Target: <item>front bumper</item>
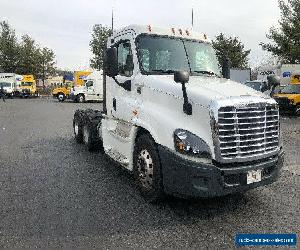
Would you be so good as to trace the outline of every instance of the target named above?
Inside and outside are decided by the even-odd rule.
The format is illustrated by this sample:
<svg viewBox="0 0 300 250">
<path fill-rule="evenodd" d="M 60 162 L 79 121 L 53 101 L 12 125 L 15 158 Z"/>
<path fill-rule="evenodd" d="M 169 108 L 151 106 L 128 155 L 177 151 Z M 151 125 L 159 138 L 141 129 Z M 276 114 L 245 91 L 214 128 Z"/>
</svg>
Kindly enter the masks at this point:
<svg viewBox="0 0 300 250">
<path fill-rule="evenodd" d="M 280 109 L 280 112 L 286 113 L 291 112 L 295 112 L 296 106 L 297 105 L 293 105 L 288 98 L 282 98 L 274 97 L 274 98 L 278 104 Z"/>
<path fill-rule="evenodd" d="M 278 179 L 280 170 L 283 165 L 284 158 L 284 154 L 282 151 L 276 156 L 256 162 L 250 162 L 246 164 L 240 164 L 238 163 L 229 165 L 213 164 L 208 164 L 190 161 L 183 158 L 175 154 L 164 147 L 159 146 L 159 152 L 162 168 L 163 182 L 165 193 L 181 197 L 209 197 L 222 196 L 233 193 L 244 192 L 250 189 L 270 184 Z M 262 169 L 262 180 L 259 182 L 247 184 L 247 172 L 253 170 L 257 170 Z"/>
</svg>

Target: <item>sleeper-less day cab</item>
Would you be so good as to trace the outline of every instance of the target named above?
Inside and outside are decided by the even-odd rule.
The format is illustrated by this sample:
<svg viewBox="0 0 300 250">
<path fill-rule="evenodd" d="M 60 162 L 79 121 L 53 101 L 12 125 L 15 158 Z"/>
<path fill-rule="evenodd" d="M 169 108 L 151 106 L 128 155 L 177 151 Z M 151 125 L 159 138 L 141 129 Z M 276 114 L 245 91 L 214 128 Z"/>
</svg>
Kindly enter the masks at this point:
<svg viewBox="0 0 300 250">
<path fill-rule="evenodd" d="M 215 53 L 210 41 L 205 35 L 186 30 L 170 29 L 134 25 L 115 32 L 108 38 L 106 55 L 103 96 L 104 111 L 82 110 L 76 111 L 73 122 L 76 141 L 85 143 L 89 149 L 100 148 L 108 155 L 133 173 L 143 195 L 150 200 L 157 200 L 165 194 L 188 197 L 206 197 L 219 196 L 247 190 L 274 182 L 279 177 L 279 171 L 283 164 L 283 153 L 280 139 L 278 106 L 273 99 L 244 85 L 222 78 Z"/>
</svg>

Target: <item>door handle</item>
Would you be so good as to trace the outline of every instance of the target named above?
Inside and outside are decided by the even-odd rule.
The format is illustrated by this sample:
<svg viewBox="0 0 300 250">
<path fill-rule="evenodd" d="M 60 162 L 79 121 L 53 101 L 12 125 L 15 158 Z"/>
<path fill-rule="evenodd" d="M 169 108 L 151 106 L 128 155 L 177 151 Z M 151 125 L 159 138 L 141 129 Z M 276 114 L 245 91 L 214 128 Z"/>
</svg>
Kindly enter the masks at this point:
<svg viewBox="0 0 300 250">
<path fill-rule="evenodd" d="M 142 87 L 144 86 L 144 83 L 138 83 L 134 84 L 136 85 L 136 90 L 138 94 L 141 94 Z"/>
<path fill-rule="evenodd" d="M 136 83 L 134 84 L 138 87 L 144 87 L 144 83 Z"/>
<path fill-rule="evenodd" d="M 113 108 L 116 112 L 116 100 L 117 99 L 113 98 Z"/>
</svg>

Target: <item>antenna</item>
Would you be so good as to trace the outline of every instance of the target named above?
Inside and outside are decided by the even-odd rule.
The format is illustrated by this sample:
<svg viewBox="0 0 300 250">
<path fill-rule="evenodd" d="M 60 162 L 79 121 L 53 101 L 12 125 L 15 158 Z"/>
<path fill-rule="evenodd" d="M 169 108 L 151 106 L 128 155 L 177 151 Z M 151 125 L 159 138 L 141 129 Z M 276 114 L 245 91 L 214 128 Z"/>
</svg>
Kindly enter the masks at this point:
<svg viewBox="0 0 300 250">
<path fill-rule="evenodd" d="M 192 9 L 192 16 L 191 14 L 192 21 L 191 19 L 192 28 L 193 30 L 194 20 L 194 16 L 193 7 Z"/>
<path fill-rule="evenodd" d="M 114 11 L 113 13 L 114 10 L 112 6 L 112 14 L 111 27 L 111 32 L 113 35 L 114 25 Z"/>
</svg>

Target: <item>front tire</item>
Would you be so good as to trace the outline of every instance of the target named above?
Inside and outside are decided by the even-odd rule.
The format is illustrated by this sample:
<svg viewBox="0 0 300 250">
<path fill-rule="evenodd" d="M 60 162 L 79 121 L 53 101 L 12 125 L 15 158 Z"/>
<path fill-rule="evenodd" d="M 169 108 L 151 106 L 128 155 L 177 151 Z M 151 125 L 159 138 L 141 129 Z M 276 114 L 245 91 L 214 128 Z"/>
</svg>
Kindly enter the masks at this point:
<svg viewBox="0 0 300 250">
<path fill-rule="evenodd" d="M 162 180 L 162 176 L 161 165 L 157 148 L 156 144 L 150 135 L 144 134 L 138 137 L 135 145 L 133 157 L 134 165 L 134 177 L 140 190 L 142 195 L 150 202 L 155 202 L 161 200 L 164 196 Z"/>
</svg>

